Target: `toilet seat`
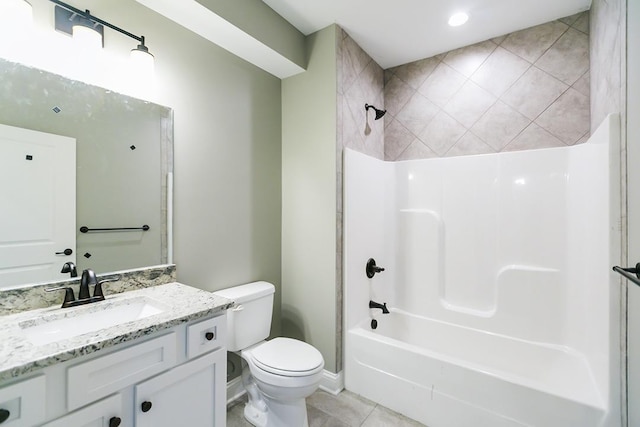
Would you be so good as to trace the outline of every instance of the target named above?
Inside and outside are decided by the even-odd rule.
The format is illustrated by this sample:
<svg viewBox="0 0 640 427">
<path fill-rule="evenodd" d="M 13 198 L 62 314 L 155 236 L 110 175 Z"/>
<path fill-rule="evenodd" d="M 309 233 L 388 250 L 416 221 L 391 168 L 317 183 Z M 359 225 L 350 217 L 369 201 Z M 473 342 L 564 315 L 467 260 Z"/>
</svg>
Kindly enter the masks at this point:
<svg viewBox="0 0 640 427">
<path fill-rule="evenodd" d="M 256 367 L 271 374 L 289 377 L 300 377 L 312 375 L 322 370 L 324 366 L 324 361 L 320 352 L 314 347 L 304 342 L 290 338 L 278 337 L 254 347 L 250 351 L 250 356 L 253 363 Z"/>
</svg>

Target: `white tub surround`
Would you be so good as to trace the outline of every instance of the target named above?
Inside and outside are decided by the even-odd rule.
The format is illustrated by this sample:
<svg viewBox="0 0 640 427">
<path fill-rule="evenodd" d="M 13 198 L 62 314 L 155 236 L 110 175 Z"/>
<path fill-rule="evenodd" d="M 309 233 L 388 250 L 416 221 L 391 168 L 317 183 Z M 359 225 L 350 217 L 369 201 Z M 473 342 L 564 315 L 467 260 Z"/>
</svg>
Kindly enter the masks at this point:
<svg viewBox="0 0 640 427">
<path fill-rule="evenodd" d="M 433 427 L 452 425 L 576 427 L 616 426 L 619 402 L 617 340 L 618 292 L 610 267 L 618 261 L 618 178 L 610 151 L 617 147 L 617 116 L 610 116 L 588 142 L 578 146 L 518 152 L 386 163 L 349 150 L 345 153 L 345 388 Z M 371 256 L 386 270 L 368 280 L 363 269 Z M 368 308 L 369 300 L 388 304 L 391 314 Z M 373 317 L 379 322 L 376 330 L 371 327 Z"/>
</svg>

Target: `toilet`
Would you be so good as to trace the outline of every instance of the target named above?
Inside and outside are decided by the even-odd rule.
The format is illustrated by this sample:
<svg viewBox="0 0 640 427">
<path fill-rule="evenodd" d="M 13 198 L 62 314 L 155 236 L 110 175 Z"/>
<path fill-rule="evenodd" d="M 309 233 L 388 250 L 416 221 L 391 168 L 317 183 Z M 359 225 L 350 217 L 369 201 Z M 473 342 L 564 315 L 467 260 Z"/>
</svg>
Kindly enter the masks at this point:
<svg viewBox="0 0 640 427">
<path fill-rule="evenodd" d="M 317 389 L 321 381 L 324 363 L 321 353 L 311 345 L 295 339 L 280 337 L 265 341 L 270 332 L 275 286 L 269 283 L 261 281 L 217 291 L 213 294 L 235 301 L 235 305 L 227 311 L 227 350 L 237 352 L 248 366 L 242 369 L 243 385 L 248 395 L 248 401 L 244 410 L 244 415 L 248 422 L 257 427 L 308 427 L 308 423 L 305 399 Z"/>
</svg>

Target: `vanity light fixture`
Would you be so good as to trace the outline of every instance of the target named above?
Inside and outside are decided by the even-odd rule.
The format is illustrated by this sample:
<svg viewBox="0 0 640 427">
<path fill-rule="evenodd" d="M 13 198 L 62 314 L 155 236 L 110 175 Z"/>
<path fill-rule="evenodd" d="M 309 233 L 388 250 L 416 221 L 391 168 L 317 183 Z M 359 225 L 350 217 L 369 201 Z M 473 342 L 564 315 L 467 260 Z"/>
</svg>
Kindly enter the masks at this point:
<svg viewBox="0 0 640 427">
<path fill-rule="evenodd" d="M 456 13 L 451 16 L 448 21 L 448 24 L 453 27 L 461 26 L 467 22 L 469 18 L 468 14 L 467 14 L 463 12 L 459 12 L 461 13 Z"/>
<path fill-rule="evenodd" d="M 83 11 L 65 3 L 59 0 L 49 0 L 56 4 L 55 11 L 55 29 L 59 31 L 73 36 L 74 37 L 90 38 L 93 45 L 97 45 L 96 39 L 103 48 L 104 32 L 104 27 L 110 28 L 139 42 L 136 48 L 132 49 L 131 54 L 132 60 L 138 63 L 143 62 L 145 68 L 153 68 L 154 57 L 149 51 L 146 45 L 144 36 L 137 36 L 91 14 L 89 10 Z"/>
<path fill-rule="evenodd" d="M 7 9 L 8 8 L 9 11 L 13 11 L 20 19 L 25 18 L 32 19 L 32 5 L 26 0 L 5 0 Z"/>
<path fill-rule="evenodd" d="M 29 26 L 32 22 L 32 6 L 27 0 L 2 0 L 0 3 L 0 21 L 2 22 L 3 30 L 6 30 L 7 34 L 11 34 L 13 30 L 18 29 L 24 26 Z M 7 26 L 11 28 L 6 28 Z"/>
<path fill-rule="evenodd" d="M 77 16 L 72 21 L 72 33 L 74 41 L 87 50 L 95 50 L 103 48 L 103 26 L 98 30 L 91 20 L 83 16 Z"/>
</svg>

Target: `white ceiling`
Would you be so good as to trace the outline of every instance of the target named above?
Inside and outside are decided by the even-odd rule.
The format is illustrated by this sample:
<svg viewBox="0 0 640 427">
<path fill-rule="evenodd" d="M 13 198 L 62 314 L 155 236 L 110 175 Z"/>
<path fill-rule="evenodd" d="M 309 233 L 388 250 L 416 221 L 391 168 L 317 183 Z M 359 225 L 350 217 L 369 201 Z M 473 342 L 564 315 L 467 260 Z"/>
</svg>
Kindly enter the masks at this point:
<svg viewBox="0 0 640 427">
<path fill-rule="evenodd" d="M 262 0 L 307 36 L 336 22 L 384 69 L 421 59 L 498 36 L 574 14 L 589 9 L 592 0 L 356 0 Z M 447 23 L 450 15 L 460 11 L 466 12 L 470 17 L 468 22 L 460 27 L 450 27 Z"/>
</svg>

